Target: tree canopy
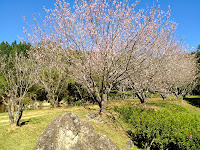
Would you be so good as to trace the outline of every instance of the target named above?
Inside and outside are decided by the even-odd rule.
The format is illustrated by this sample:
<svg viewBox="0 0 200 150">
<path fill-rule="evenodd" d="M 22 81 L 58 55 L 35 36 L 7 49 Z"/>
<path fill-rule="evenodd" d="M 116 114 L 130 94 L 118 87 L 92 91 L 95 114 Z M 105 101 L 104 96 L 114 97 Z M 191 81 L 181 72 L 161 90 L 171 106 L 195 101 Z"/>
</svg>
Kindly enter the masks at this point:
<svg viewBox="0 0 200 150">
<path fill-rule="evenodd" d="M 176 38 L 175 32 L 177 25 L 170 17 L 170 9 L 166 12 L 162 11 L 158 5 L 156 4 L 150 8 L 137 10 L 138 1 L 132 4 L 127 1 L 122 2 L 109 0 L 108 1 L 100 0 L 86 0 L 76 1 L 73 12 L 70 5 L 64 1 L 57 0 L 55 4 L 55 9 L 51 10 L 44 8 L 47 14 L 41 26 L 34 17 L 35 23 L 31 29 L 33 34 L 29 34 L 27 29 L 24 30 L 27 36 L 27 40 L 36 48 L 41 50 L 35 52 L 35 59 L 48 64 L 46 59 L 50 57 L 52 61 L 58 65 L 62 64 L 67 65 L 68 75 L 78 83 L 84 86 L 90 94 L 99 105 L 101 111 L 105 111 L 107 104 L 107 98 L 112 88 L 116 85 L 122 84 L 126 81 L 132 81 L 130 86 L 134 92 L 148 92 L 150 89 L 155 91 L 155 88 L 162 90 L 169 91 L 172 87 L 176 89 L 180 86 L 179 82 L 184 82 L 184 77 L 188 77 L 188 84 L 194 81 L 196 74 L 196 65 L 192 55 L 187 55 L 187 48 L 182 44 L 180 40 Z M 193 68 L 195 70 L 185 75 L 186 66 L 190 66 L 186 68 Z M 180 76 L 172 76 L 173 72 L 181 74 Z M 183 58 L 184 63 L 178 60 Z M 177 81 L 174 81 L 176 77 Z"/>
</svg>

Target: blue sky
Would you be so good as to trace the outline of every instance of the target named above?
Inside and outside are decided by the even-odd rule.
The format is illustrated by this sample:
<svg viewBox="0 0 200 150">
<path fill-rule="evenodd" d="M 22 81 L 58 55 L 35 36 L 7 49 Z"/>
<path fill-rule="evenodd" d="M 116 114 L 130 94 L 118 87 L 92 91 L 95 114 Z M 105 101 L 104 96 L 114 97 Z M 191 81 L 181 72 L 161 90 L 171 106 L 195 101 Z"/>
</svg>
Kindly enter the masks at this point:
<svg viewBox="0 0 200 150">
<path fill-rule="evenodd" d="M 11 43 L 15 40 L 20 41 L 18 36 L 23 37 L 24 35 L 23 31 L 23 27 L 27 27 L 26 23 L 23 20 L 23 16 L 26 16 L 27 20 L 31 24 L 34 13 L 38 14 L 39 12 L 42 16 L 46 14 L 43 9 L 43 5 L 47 8 L 54 8 L 54 4 L 56 0 L 0 0 L 0 42 L 5 41 Z M 167 11 L 169 5 L 170 5 L 172 18 L 178 23 L 178 28 L 176 33 L 179 38 L 183 38 L 184 44 L 189 46 L 190 48 L 194 47 L 195 50 L 200 43 L 200 0 L 158 0 L 162 10 Z M 141 0 L 140 7 L 146 7 L 146 3 L 151 6 L 155 0 Z M 73 4 L 74 0 L 65 0 L 71 4 Z"/>
</svg>

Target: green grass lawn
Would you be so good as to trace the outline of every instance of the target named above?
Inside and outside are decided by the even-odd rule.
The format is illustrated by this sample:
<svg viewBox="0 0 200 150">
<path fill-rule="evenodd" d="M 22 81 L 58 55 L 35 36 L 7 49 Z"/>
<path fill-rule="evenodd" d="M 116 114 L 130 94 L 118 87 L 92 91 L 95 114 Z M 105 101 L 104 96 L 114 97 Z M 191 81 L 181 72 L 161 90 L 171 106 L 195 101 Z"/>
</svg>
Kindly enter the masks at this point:
<svg viewBox="0 0 200 150">
<path fill-rule="evenodd" d="M 97 105 L 89 105 L 87 110 L 81 106 L 72 107 L 52 108 L 47 109 L 43 110 L 29 110 L 25 111 L 22 117 L 22 121 L 29 121 L 21 127 L 17 127 L 14 125 L 9 125 L 8 117 L 7 113 L 0 113 L 0 150 L 28 150 L 33 149 L 35 145 L 38 138 L 47 125 L 58 115 L 67 112 L 72 112 L 79 116 L 79 117 L 83 119 L 88 119 L 84 116 L 90 112 L 94 112 L 98 113 L 99 110 Z M 200 108 L 198 108 L 189 104 L 185 101 L 179 100 L 168 101 L 164 101 L 160 98 L 154 98 L 146 100 L 148 101 L 146 107 L 140 104 L 138 99 L 127 100 L 119 101 L 113 101 L 108 103 L 108 107 L 110 112 L 118 119 L 118 114 L 114 112 L 112 108 L 115 106 L 125 105 L 126 104 L 134 106 L 140 106 L 145 108 L 162 109 L 167 109 L 171 111 L 178 112 L 182 111 L 195 114 L 200 114 Z M 119 119 L 114 121 L 107 116 L 102 116 L 104 123 L 98 123 L 90 120 L 90 124 L 92 124 L 97 131 L 105 135 L 109 138 L 115 143 L 122 149 L 127 150 L 126 143 L 129 139 L 126 133 L 126 124 Z M 137 149 L 136 147 L 132 147 L 132 150 Z"/>
<path fill-rule="evenodd" d="M 9 125 L 7 113 L 1 113 L 0 116 L 0 150 L 28 150 L 33 149 L 35 145 L 38 138 L 45 128 L 57 115 L 62 114 L 68 112 L 72 112 L 79 116 L 79 117 L 83 119 L 88 119 L 84 116 L 90 112 L 94 112 L 98 113 L 99 110 L 97 105 L 89 105 L 91 106 L 86 106 L 90 108 L 91 109 L 86 109 L 82 106 L 57 108 L 51 108 L 44 110 L 30 110 L 24 111 L 22 119 L 22 123 L 24 121 L 28 121 L 28 123 L 27 124 L 22 126 L 23 127 L 17 127 L 14 125 Z M 90 121 L 90 122 L 94 127 L 97 131 L 105 135 L 106 135 L 120 147 L 120 149 L 127 149 L 126 147 L 126 143 L 128 140 L 128 138 L 125 131 L 124 132 L 119 124 L 120 123 L 115 123 L 110 120 L 105 116 L 102 118 L 106 121 L 103 123 L 98 123 L 94 121 Z M 115 102 L 116 106 L 119 102 L 118 102 L 117 101 L 110 104 L 112 106 Z M 135 147 L 131 148 L 134 149 L 138 149 Z"/>
</svg>

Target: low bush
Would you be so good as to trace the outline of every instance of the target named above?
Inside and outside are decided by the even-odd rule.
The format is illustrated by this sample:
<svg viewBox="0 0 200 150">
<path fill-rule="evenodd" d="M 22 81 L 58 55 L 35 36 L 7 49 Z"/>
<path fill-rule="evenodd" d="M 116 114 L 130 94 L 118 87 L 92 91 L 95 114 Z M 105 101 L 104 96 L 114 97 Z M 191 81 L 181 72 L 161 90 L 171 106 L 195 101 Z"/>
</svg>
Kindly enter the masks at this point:
<svg viewBox="0 0 200 150">
<path fill-rule="evenodd" d="M 62 99 L 64 101 L 68 103 L 69 104 L 73 103 L 74 102 L 74 98 L 71 96 L 68 95 Z"/>
<path fill-rule="evenodd" d="M 161 109 L 156 111 L 152 109 L 145 109 L 138 107 L 132 107 L 127 105 L 122 107 L 115 107 L 114 110 L 120 113 L 120 115 L 126 123 L 128 123 L 130 130 L 127 131 L 131 138 L 134 144 L 140 148 L 148 148 L 155 150 L 165 149 L 174 150 L 179 149 L 183 150 L 187 149 L 190 150 L 195 149 L 200 149 L 200 117 L 196 115 L 190 114 L 183 111 L 177 112 L 165 109 Z"/>
<path fill-rule="evenodd" d="M 73 105 L 76 106 L 80 106 L 84 104 L 84 101 L 83 100 L 80 100 L 73 102 Z"/>
</svg>

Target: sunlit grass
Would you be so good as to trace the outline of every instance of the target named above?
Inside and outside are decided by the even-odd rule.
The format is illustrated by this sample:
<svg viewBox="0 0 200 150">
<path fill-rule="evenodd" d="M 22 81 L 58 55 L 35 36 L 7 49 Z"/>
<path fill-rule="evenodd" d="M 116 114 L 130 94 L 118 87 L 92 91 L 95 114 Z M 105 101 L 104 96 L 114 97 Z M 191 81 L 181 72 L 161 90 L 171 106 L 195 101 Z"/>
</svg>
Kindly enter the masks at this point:
<svg viewBox="0 0 200 150">
<path fill-rule="evenodd" d="M 27 124 L 21 127 L 17 127 L 14 125 L 9 125 L 8 117 L 7 113 L 1 113 L 0 116 L 0 121 L 4 121 L 5 122 L 0 122 L 0 149 L 3 150 L 28 150 L 33 149 L 35 145 L 38 138 L 47 125 L 58 115 L 67 112 L 72 112 L 79 116 L 79 117 L 83 119 L 87 119 L 86 116 L 89 112 L 93 112 L 98 113 L 99 109 L 97 105 L 90 105 L 85 108 L 81 106 L 73 107 L 54 108 L 50 108 L 45 110 L 25 110 L 22 118 L 22 122 L 28 121 Z M 96 122 L 92 121 L 89 122 L 94 126 L 95 130 L 105 135 L 106 135 L 120 147 L 120 149 L 127 149 L 126 147 L 126 143 L 128 139 L 125 132 L 122 133 L 118 128 L 119 124 L 115 124 L 109 121 L 109 119 L 105 117 L 105 122 L 100 124 Z M 133 147 L 133 149 L 138 149 L 134 147 Z"/>
</svg>

